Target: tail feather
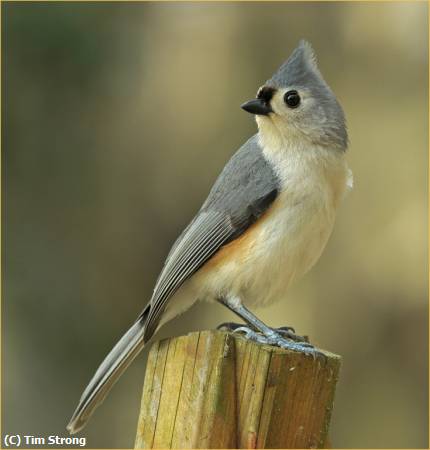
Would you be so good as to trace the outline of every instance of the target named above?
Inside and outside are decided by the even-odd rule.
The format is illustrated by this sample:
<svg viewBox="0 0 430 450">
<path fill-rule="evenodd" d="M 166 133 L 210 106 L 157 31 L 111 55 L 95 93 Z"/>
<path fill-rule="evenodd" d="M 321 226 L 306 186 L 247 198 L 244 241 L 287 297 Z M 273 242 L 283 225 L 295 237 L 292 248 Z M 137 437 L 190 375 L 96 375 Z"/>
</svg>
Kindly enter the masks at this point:
<svg viewBox="0 0 430 450">
<path fill-rule="evenodd" d="M 143 338 L 146 316 L 145 312 L 133 325 L 120 340 L 106 357 L 99 367 L 95 374 L 81 396 L 79 403 L 66 429 L 72 434 L 76 433 L 84 427 L 97 407 L 101 404 L 108 393 L 113 386 L 137 355 L 142 349 L 145 343 Z"/>
</svg>

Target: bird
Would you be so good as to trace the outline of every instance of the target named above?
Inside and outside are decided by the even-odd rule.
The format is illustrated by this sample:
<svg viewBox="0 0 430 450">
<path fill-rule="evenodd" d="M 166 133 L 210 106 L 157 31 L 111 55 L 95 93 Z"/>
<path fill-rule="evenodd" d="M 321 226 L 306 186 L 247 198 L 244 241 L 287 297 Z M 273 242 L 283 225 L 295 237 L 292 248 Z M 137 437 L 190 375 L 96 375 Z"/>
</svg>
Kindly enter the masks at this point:
<svg viewBox="0 0 430 450">
<path fill-rule="evenodd" d="M 337 209 L 352 186 L 352 175 L 345 157 L 349 141 L 343 109 L 320 72 L 311 43 L 302 39 L 286 61 L 258 90 L 255 98 L 241 105 L 242 109 L 255 116 L 258 132 L 251 137 L 236 151 L 220 173 L 202 206 L 172 246 L 157 280 L 150 300 L 137 319 L 102 362 L 83 393 L 67 428 L 71 435 L 81 430 L 115 383 L 141 350 L 164 324 L 185 311 L 197 301 L 205 300 L 219 302 L 241 318 L 246 324 L 230 326 L 232 331 L 242 333 L 246 338 L 315 356 L 319 350 L 294 333 L 292 327 L 271 328 L 251 312 L 250 306 L 264 307 L 283 299 L 290 285 L 305 274 L 318 260 L 332 232 Z"/>
</svg>

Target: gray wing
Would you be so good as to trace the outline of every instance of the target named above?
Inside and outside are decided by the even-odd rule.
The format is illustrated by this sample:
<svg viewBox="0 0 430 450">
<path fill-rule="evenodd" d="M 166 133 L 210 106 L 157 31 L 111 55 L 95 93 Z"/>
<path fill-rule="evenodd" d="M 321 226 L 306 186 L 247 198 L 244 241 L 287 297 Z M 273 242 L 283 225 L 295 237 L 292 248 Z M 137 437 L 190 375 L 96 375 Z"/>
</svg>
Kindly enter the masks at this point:
<svg viewBox="0 0 430 450">
<path fill-rule="evenodd" d="M 267 210 L 277 196 L 279 187 L 279 181 L 273 170 L 264 157 L 256 136 L 252 136 L 231 158 L 216 181 L 201 209 L 192 221 L 176 241 L 167 257 L 162 271 L 157 281 L 149 307 L 149 312 L 145 326 L 145 341 L 149 340 L 156 328 L 168 301 L 184 282 L 192 275 L 223 246 L 235 239 L 239 236 Z"/>
</svg>

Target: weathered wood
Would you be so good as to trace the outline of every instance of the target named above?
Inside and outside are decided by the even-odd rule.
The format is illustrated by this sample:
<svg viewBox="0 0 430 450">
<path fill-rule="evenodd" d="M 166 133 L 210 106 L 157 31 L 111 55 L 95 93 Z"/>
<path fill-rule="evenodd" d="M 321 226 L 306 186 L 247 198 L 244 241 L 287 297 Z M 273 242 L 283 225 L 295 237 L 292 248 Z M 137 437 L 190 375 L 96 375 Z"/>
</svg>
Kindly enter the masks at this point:
<svg viewBox="0 0 430 450">
<path fill-rule="evenodd" d="M 234 334 L 220 331 L 203 331 L 154 343 L 150 352 L 146 373 L 135 448 L 324 448 L 326 443 L 336 383 L 340 366 L 340 356 L 323 351 L 327 358 L 325 362 L 307 355 L 255 343 Z"/>
</svg>

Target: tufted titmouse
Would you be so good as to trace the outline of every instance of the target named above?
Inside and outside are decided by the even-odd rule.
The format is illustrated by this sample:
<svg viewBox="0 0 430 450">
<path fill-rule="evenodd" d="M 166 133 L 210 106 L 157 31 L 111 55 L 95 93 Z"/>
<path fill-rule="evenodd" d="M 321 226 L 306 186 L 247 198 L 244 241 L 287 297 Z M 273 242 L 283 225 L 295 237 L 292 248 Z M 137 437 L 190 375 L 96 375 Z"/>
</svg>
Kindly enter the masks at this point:
<svg viewBox="0 0 430 450">
<path fill-rule="evenodd" d="M 283 298 L 288 286 L 310 269 L 320 256 L 333 228 L 336 209 L 351 183 L 352 178 L 344 157 L 348 139 L 343 111 L 318 69 L 312 47 L 305 41 L 301 41 L 290 57 L 258 91 L 256 98 L 242 105 L 244 110 L 256 115 L 258 130 L 231 158 L 216 181 L 200 210 L 176 241 L 167 257 L 149 303 L 132 326 L 103 361 L 84 392 L 67 428 L 72 434 L 80 430 L 123 372 L 160 327 L 199 300 L 215 300 L 223 304 L 243 319 L 249 327 L 238 327 L 251 339 L 314 355 L 317 350 L 294 335 L 289 328 L 271 329 L 251 313 L 247 305 L 265 306 Z"/>
</svg>

